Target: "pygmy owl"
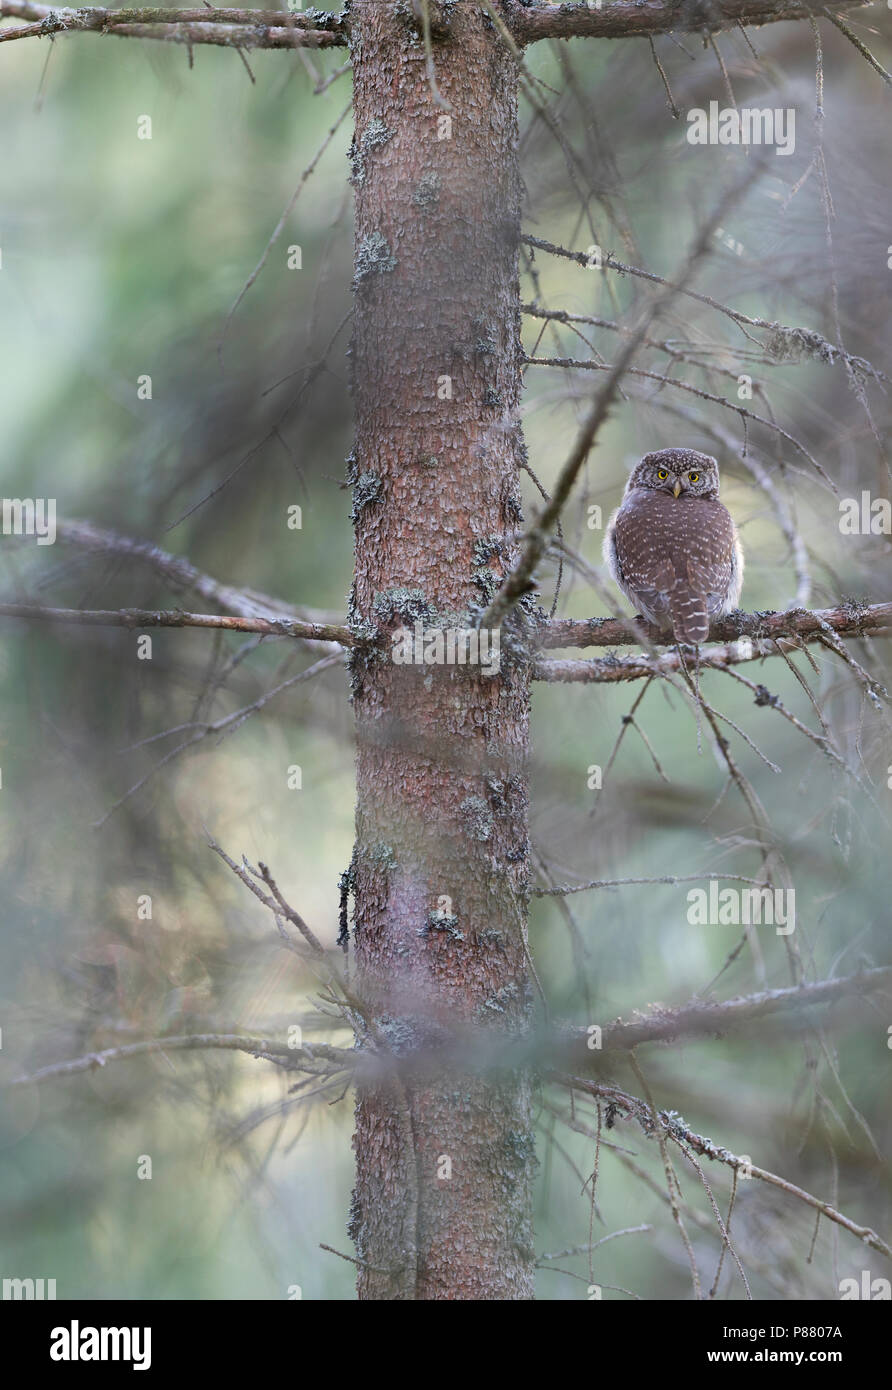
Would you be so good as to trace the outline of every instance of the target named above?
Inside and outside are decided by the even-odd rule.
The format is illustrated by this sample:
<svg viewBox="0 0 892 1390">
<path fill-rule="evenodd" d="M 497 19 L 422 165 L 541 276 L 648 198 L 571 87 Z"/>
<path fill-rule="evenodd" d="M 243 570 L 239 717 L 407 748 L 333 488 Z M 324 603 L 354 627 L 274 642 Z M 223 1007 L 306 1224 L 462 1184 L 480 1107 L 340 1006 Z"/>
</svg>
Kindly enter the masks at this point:
<svg viewBox="0 0 892 1390">
<path fill-rule="evenodd" d="M 696 645 L 706 639 L 711 620 L 736 609 L 742 586 L 744 563 L 736 526 L 719 497 L 719 473 L 715 458 L 685 448 L 669 448 L 647 454 L 632 471 L 620 506 L 609 521 L 604 544 L 604 558 L 616 582 L 644 617 L 665 631 L 671 629 L 677 641 Z"/>
</svg>

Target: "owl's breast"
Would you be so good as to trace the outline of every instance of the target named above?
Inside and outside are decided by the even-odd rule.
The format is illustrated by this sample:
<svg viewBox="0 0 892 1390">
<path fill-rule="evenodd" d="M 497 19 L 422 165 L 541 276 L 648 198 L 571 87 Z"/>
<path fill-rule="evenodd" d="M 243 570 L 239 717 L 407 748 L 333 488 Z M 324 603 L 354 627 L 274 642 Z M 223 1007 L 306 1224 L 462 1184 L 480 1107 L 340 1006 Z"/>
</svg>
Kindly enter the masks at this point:
<svg viewBox="0 0 892 1390">
<path fill-rule="evenodd" d="M 690 561 L 711 567 L 730 563 L 735 546 L 736 534 L 733 520 L 724 505 L 716 498 L 684 497 L 677 499 L 666 493 L 650 489 L 634 489 L 626 498 L 615 518 L 615 538 L 624 571 L 640 572 L 643 578 L 653 581 L 656 567 L 668 563 L 677 578 L 687 574 Z"/>
<path fill-rule="evenodd" d="M 735 607 L 742 577 L 742 560 L 733 519 L 717 498 L 674 496 L 656 489 L 632 488 L 612 520 L 605 549 L 615 579 L 646 616 L 659 625 L 705 633 L 706 619 Z"/>
</svg>

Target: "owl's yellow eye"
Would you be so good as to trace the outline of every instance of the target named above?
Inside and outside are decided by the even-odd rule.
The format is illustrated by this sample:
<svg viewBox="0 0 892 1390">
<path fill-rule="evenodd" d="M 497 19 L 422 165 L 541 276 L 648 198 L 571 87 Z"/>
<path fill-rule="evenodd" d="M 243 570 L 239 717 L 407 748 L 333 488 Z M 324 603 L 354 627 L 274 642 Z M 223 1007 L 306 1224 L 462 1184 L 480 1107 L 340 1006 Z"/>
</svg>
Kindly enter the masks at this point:
<svg viewBox="0 0 892 1390">
<path fill-rule="evenodd" d="M 688 474 L 690 482 L 695 483 L 699 480 L 699 474 L 695 472 L 692 472 Z"/>
<path fill-rule="evenodd" d="M 665 480 L 668 476 L 667 470 L 660 469 L 657 474 L 658 479 L 661 481 Z"/>
</svg>

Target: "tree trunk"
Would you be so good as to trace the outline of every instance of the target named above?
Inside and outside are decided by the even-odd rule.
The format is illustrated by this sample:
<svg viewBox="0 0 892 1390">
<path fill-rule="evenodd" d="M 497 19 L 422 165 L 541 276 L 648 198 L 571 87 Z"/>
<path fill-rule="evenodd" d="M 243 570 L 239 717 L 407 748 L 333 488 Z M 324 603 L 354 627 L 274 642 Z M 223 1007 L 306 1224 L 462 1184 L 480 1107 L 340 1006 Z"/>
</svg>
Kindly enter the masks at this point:
<svg viewBox="0 0 892 1390">
<path fill-rule="evenodd" d="M 499 674 L 484 675 L 479 665 L 405 665 L 393 661 L 392 636 L 400 627 L 458 628 L 485 605 L 513 558 L 509 537 L 521 519 L 517 480 L 524 447 L 516 413 L 520 384 L 519 293 L 517 279 L 520 183 L 517 166 L 517 72 L 488 20 L 464 1 L 443 10 L 431 0 L 438 106 L 427 75 L 424 44 L 410 4 L 353 0 L 354 128 L 352 159 L 356 198 L 355 311 L 352 359 L 357 438 L 353 459 L 356 568 L 351 619 L 372 642 L 352 659 L 357 733 L 357 839 L 350 879 L 355 895 L 355 946 L 361 993 L 374 1017 L 373 1032 L 395 1053 L 440 1053 L 459 1030 L 492 1039 L 525 1030 L 531 1009 L 525 942 L 529 864 L 527 783 L 529 659 L 521 639 L 502 652 Z M 359 1262 L 358 1295 L 373 1299 L 519 1299 L 532 1297 L 532 1178 L 535 1162 L 528 1077 L 427 1061 L 392 1082 L 367 1083 L 359 1092 L 354 1140 L 357 1174 L 350 1225 Z"/>
</svg>

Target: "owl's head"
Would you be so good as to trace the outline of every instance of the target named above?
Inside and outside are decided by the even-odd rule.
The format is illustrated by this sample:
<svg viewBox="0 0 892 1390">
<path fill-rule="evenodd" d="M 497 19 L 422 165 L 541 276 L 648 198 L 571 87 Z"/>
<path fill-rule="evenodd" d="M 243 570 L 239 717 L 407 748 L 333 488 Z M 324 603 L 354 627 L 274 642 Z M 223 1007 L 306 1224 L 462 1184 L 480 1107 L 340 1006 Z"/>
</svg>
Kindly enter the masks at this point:
<svg viewBox="0 0 892 1390">
<path fill-rule="evenodd" d="M 719 474 L 717 462 L 714 458 L 694 450 L 679 448 L 669 448 L 646 454 L 633 470 L 627 485 L 627 491 L 636 488 L 647 488 L 665 492 L 681 500 L 693 497 L 715 499 L 719 493 Z"/>
</svg>

